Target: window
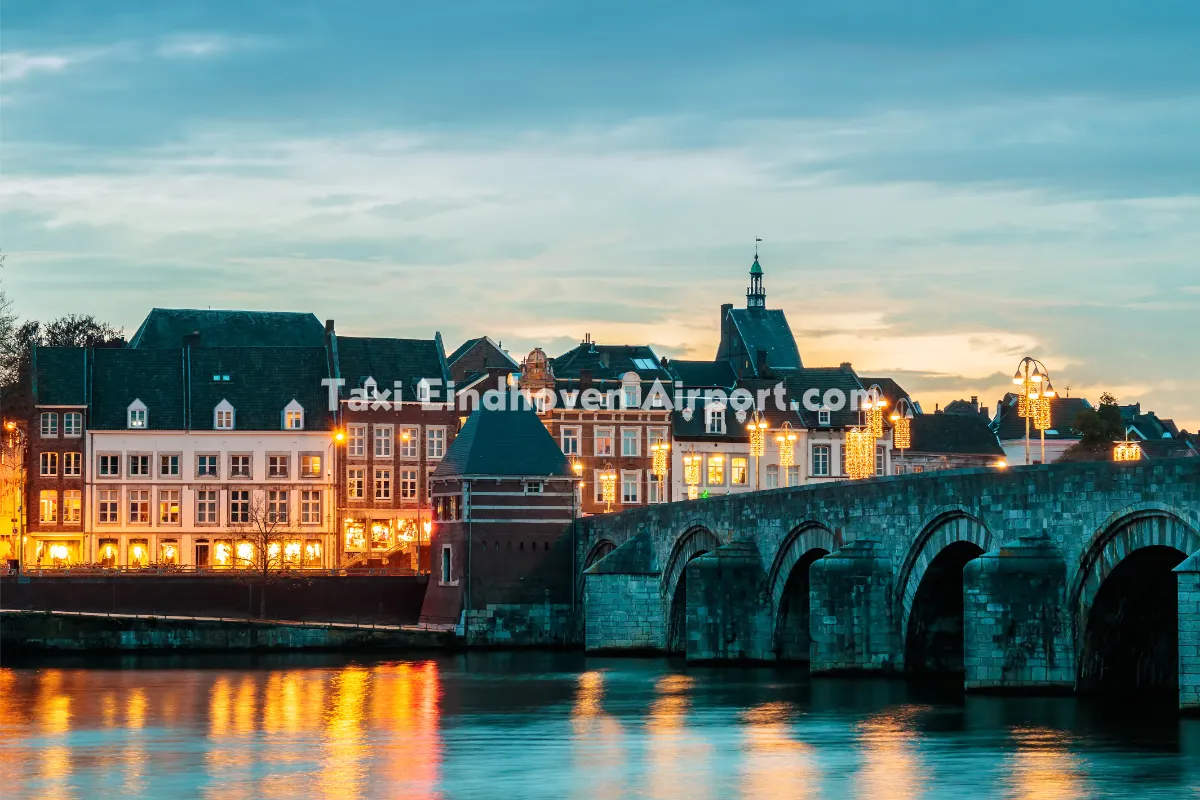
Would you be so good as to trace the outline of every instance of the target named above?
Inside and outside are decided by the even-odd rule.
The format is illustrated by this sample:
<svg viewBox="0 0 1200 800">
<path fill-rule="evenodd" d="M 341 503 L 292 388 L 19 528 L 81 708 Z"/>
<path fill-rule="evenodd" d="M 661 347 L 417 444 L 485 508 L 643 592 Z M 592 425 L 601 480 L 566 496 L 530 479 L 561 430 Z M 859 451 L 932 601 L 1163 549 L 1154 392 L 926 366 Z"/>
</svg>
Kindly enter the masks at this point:
<svg viewBox="0 0 1200 800">
<path fill-rule="evenodd" d="M 63 494 L 63 523 L 81 523 L 81 490 L 66 490 Z"/>
<path fill-rule="evenodd" d="M 431 386 L 428 379 L 422 378 L 417 385 L 417 398 L 420 403 L 427 404 L 430 402 L 431 394 Z"/>
<path fill-rule="evenodd" d="M 99 456 L 98 469 L 98 474 L 103 477 L 117 477 L 120 473 L 120 455 L 105 455 L 103 454 Z"/>
<path fill-rule="evenodd" d="M 63 414 L 63 435 L 69 437 L 77 437 L 81 435 L 82 431 L 82 413 L 78 412 L 67 412 Z"/>
<path fill-rule="evenodd" d="M 830 409 L 824 408 L 818 409 L 818 424 L 821 426 L 829 426 L 831 423 L 831 413 Z"/>
<path fill-rule="evenodd" d="M 640 406 L 641 398 L 641 389 L 640 380 L 635 373 L 630 373 L 623 377 L 622 393 L 621 397 L 622 407 L 626 409 L 635 409 Z"/>
<path fill-rule="evenodd" d="M 200 525 L 216 524 L 218 509 L 218 492 L 214 489 L 201 489 L 196 492 L 196 522 Z"/>
<path fill-rule="evenodd" d="M 427 430 L 427 447 L 426 454 L 428 459 L 439 459 L 443 457 L 445 450 L 445 429 L 441 427 L 429 427 Z"/>
<path fill-rule="evenodd" d="M 725 419 L 725 407 L 721 404 L 717 403 L 713 403 L 706 406 L 706 433 L 711 434 L 723 434 L 726 432 Z"/>
<path fill-rule="evenodd" d="M 160 476 L 165 477 L 178 477 L 180 473 L 179 468 L 179 463 L 180 457 L 176 454 L 170 455 L 160 455 Z"/>
<path fill-rule="evenodd" d="M 779 465 L 775 464 L 770 464 L 765 467 L 763 487 L 766 489 L 779 488 Z"/>
<path fill-rule="evenodd" d="M 230 455 L 230 469 L 229 476 L 232 478 L 241 478 L 248 479 L 252 477 L 251 460 L 251 455 Z"/>
<path fill-rule="evenodd" d="M 58 414 L 54 412 L 44 412 L 40 414 L 40 432 L 42 437 L 58 437 Z"/>
<path fill-rule="evenodd" d="M 287 478 L 289 475 L 290 459 L 290 455 L 268 455 L 268 478 Z"/>
<path fill-rule="evenodd" d="M 98 515 L 97 519 L 98 523 L 107 524 L 116 524 L 118 519 L 119 489 L 101 489 L 98 493 Z"/>
<path fill-rule="evenodd" d="M 81 475 L 81 466 L 82 458 L 81 453 L 75 452 L 63 453 L 63 476 L 76 477 Z"/>
<path fill-rule="evenodd" d="M 365 468 L 349 468 L 347 471 L 347 495 L 349 499 L 363 499 L 365 495 Z"/>
<path fill-rule="evenodd" d="M 376 469 L 374 479 L 375 499 L 380 500 L 391 499 L 391 480 L 392 474 L 390 469 Z"/>
<path fill-rule="evenodd" d="M 593 471 L 593 480 L 591 483 L 594 488 L 594 498 L 595 502 L 600 503 L 604 502 L 603 488 L 600 476 L 603 470 L 597 469 Z"/>
<path fill-rule="evenodd" d="M 301 477 L 313 478 L 321 476 L 321 455 L 308 454 L 310 455 L 301 455 Z"/>
<path fill-rule="evenodd" d="M 230 495 L 229 520 L 231 524 L 248 523 L 250 520 L 250 494 L 249 490 L 231 490 Z"/>
<path fill-rule="evenodd" d="M 917 465 L 912 467 L 912 471 L 915 475 L 917 473 L 921 473 L 924 471 L 924 467 L 921 465 Z"/>
<path fill-rule="evenodd" d="M 656 428 L 652 427 L 647 429 L 648 445 L 661 444 L 667 442 L 667 429 L 663 428 Z"/>
<path fill-rule="evenodd" d="M 730 480 L 732 485 L 747 485 L 748 481 L 748 462 L 746 458 L 742 457 L 732 457 L 730 467 Z"/>
<path fill-rule="evenodd" d="M 214 478 L 218 476 L 218 456 L 214 454 L 197 455 L 197 463 L 196 474 L 199 479 L 205 477 Z"/>
<path fill-rule="evenodd" d="M 446 584 L 451 583 L 451 545 L 442 545 L 441 558 L 441 583 Z"/>
<path fill-rule="evenodd" d="M 622 450 L 622 456 L 633 457 L 640 455 L 640 428 L 622 428 L 621 432 Z"/>
<path fill-rule="evenodd" d="M 707 457 L 707 480 L 706 485 L 711 486 L 722 486 L 725 482 L 725 465 L 724 456 L 720 454 L 712 454 Z"/>
<path fill-rule="evenodd" d="M 147 407 L 139 400 L 135 400 L 127 409 L 127 427 L 131 429 L 147 429 L 148 417 Z"/>
<path fill-rule="evenodd" d="M 366 456 L 366 441 L 367 429 L 365 425 L 349 425 L 347 428 L 348 433 L 347 456 L 357 458 Z"/>
<path fill-rule="evenodd" d="M 39 458 L 40 469 L 39 471 L 41 476 L 56 476 L 58 473 L 58 453 L 54 452 L 42 452 Z"/>
<path fill-rule="evenodd" d="M 812 467 L 811 474 L 814 476 L 830 476 L 830 446 L 826 444 L 814 444 L 812 447 Z"/>
<path fill-rule="evenodd" d="M 580 438 L 581 432 L 579 427 L 563 427 L 560 432 L 561 440 L 561 445 L 563 453 L 567 455 L 580 455 Z"/>
<path fill-rule="evenodd" d="M 881 445 L 876 445 L 875 462 L 875 474 L 879 476 L 886 474 L 886 448 Z"/>
<path fill-rule="evenodd" d="M 39 521 L 43 523 L 53 523 L 57 521 L 58 492 L 54 490 L 41 490 L 39 494 Z"/>
<path fill-rule="evenodd" d="M 400 498 L 409 500 L 417 498 L 417 470 L 400 470 Z"/>
<path fill-rule="evenodd" d="M 594 456 L 613 456 L 613 429 L 610 427 L 596 427 L 594 430 Z"/>
<path fill-rule="evenodd" d="M 540 494 L 544 494 L 544 483 L 541 481 L 526 481 L 523 488 L 526 495 Z"/>
<path fill-rule="evenodd" d="M 391 458 L 392 454 L 392 445 L 393 427 L 390 425 L 376 425 L 374 429 L 374 454 L 376 458 Z"/>
<path fill-rule="evenodd" d="M 786 475 L 787 479 L 787 486 L 798 486 L 800 483 L 800 469 L 799 465 L 788 466 Z"/>
<path fill-rule="evenodd" d="M 284 408 L 284 414 L 283 427 L 287 430 L 304 430 L 304 410 L 297 401 L 293 400 Z"/>
<path fill-rule="evenodd" d="M 659 477 L 651 473 L 648 477 L 648 502 L 653 504 L 666 502 L 665 491 L 665 482 L 659 479 Z"/>
<path fill-rule="evenodd" d="M 149 477 L 150 473 L 149 463 L 150 457 L 148 454 L 137 454 L 128 456 L 129 475 L 132 477 Z"/>
<path fill-rule="evenodd" d="M 288 490 L 268 490 L 267 519 L 267 523 L 287 523 L 288 519 Z"/>
<path fill-rule="evenodd" d="M 221 430 L 231 430 L 235 428 L 234 409 L 228 402 L 223 400 L 214 410 L 214 429 Z"/>
<path fill-rule="evenodd" d="M 301 490 L 301 524 L 319 524 L 322 520 L 322 513 L 321 490 Z"/>
<path fill-rule="evenodd" d="M 159 490 L 159 524 L 178 524 L 180 520 L 180 493 L 178 489 Z"/>
<path fill-rule="evenodd" d="M 413 427 L 400 428 L 399 439 L 399 454 L 401 458 L 410 459 L 417 459 L 419 456 L 419 428 Z"/>
<path fill-rule="evenodd" d="M 658 370 L 658 365 L 654 359 L 650 358 L 634 358 L 632 360 L 635 367 L 640 370 Z"/>
<path fill-rule="evenodd" d="M 621 500 L 622 504 L 635 504 L 639 503 L 640 470 L 623 470 L 621 474 L 622 485 L 621 492 Z"/>
<path fill-rule="evenodd" d="M 129 511 L 128 522 L 132 524 L 149 524 L 149 490 L 130 490 L 128 494 L 128 507 Z"/>
</svg>

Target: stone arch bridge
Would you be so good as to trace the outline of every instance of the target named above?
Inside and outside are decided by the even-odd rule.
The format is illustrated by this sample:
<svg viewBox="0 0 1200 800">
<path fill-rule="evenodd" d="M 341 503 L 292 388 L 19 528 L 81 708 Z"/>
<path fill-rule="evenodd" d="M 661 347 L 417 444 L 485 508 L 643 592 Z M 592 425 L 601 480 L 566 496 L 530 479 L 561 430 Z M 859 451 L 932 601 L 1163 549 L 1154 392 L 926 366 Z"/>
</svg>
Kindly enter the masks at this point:
<svg viewBox="0 0 1200 800">
<path fill-rule="evenodd" d="M 1134 687 L 1178 691 L 1184 707 L 1200 708 L 1200 458 L 1164 462 L 1090 463 L 940 472 L 791 488 L 655 506 L 580 521 L 577 537 L 585 647 L 591 651 L 667 651 L 695 659 L 806 659 L 814 672 L 847 671 L 962 672 L 968 689 Z"/>
</svg>

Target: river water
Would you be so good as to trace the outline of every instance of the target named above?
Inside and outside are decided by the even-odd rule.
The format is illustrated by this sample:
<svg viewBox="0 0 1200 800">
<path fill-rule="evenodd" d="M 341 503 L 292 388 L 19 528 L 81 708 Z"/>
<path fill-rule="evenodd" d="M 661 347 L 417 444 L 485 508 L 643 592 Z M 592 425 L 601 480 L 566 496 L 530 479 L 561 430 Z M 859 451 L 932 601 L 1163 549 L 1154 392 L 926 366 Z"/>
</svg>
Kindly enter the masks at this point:
<svg viewBox="0 0 1200 800">
<path fill-rule="evenodd" d="M 1167 702 L 1118 703 L 1067 697 L 1001 698 L 909 686 L 902 681 L 810 678 L 804 670 L 699 668 L 664 660 L 595 659 L 573 654 L 491 652 L 420 660 L 355 660 L 339 656 L 51 662 L 0 669 L 0 798 L 338 798 L 659 798 L 1164 797 L 1200 796 L 1200 720 L 1180 720 Z"/>
</svg>

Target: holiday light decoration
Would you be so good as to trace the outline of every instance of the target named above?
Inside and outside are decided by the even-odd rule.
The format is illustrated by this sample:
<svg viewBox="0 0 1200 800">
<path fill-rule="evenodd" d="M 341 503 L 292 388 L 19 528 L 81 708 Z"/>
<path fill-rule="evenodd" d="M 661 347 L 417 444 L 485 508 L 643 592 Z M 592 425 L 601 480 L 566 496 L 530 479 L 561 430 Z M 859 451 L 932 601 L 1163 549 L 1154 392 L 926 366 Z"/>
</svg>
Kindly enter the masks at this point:
<svg viewBox="0 0 1200 800">
<path fill-rule="evenodd" d="M 789 421 L 784 421 L 780 431 L 775 437 L 779 453 L 779 463 L 785 474 L 789 468 L 795 465 L 795 443 L 798 438 Z"/>
<path fill-rule="evenodd" d="M 862 408 L 865 413 L 866 427 L 872 439 L 876 440 L 882 438 L 883 432 L 883 410 L 887 405 L 887 401 L 878 385 L 872 385 L 867 391 L 867 395 L 862 404 Z"/>
<path fill-rule="evenodd" d="M 868 428 L 864 427 L 852 427 L 847 429 L 845 438 L 846 470 L 848 477 L 852 480 L 864 479 L 874 475 L 875 459 L 874 458 L 875 440 Z"/>
<path fill-rule="evenodd" d="M 1125 441 L 1116 443 L 1114 447 L 1113 460 L 1117 462 L 1140 461 L 1142 453 L 1138 442 L 1126 439 Z"/>
<path fill-rule="evenodd" d="M 661 481 L 666 478 L 668 471 L 668 460 L 670 445 L 666 442 L 651 444 L 652 458 L 652 466 L 651 471 L 653 475 Z"/>
<path fill-rule="evenodd" d="M 1032 427 L 1041 432 L 1041 461 L 1045 463 L 1045 440 L 1044 431 L 1051 427 L 1051 400 L 1057 395 L 1050 381 L 1048 370 L 1040 361 L 1031 357 L 1023 357 L 1013 377 L 1013 384 L 1020 387 L 1017 391 L 1017 409 L 1018 417 L 1025 419 L 1026 436 L 1025 441 L 1026 465 L 1030 464 L 1030 432 Z"/>
<path fill-rule="evenodd" d="M 616 499 L 616 491 L 617 475 L 611 464 L 606 462 L 603 468 L 598 475 L 601 486 L 603 500 L 606 505 L 606 510 L 611 511 L 611 507 Z"/>
<path fill-rule="evenodd" d="M 756 411 L 753 419 L 747 424 L 750 440 L 750 455 L 756 458 L 760 458 L 766 453 L 766 432 L 769 425 L 762 416 L 760 412 Z"/>
<path fill-rule="evenodd" d="M 687 489 L 689 500 L 694 500 L 698 498 L 699 494 L 699 486 L 701 474 L 701 469 L 702 457 L 690 450 L 683 455 L 684 478 Z"/>
<path fill-rule="evenodd" d="M 892 424 L 893 436 L 893 448 L 900 450 L 903 458 L 903 451 L 911 447 L 911 422 L 914 416 L 912 403 L 905 396 L 898 400 L 896 407 L 889 418 Z"/>
</svg>

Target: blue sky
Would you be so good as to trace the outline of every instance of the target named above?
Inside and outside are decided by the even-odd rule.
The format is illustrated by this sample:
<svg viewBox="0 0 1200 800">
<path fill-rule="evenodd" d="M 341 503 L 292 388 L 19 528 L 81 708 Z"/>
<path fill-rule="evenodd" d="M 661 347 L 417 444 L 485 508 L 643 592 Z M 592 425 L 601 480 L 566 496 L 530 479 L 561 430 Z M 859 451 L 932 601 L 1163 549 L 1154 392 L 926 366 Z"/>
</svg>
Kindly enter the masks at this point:
<svg viewBox="0 0 1200 800">
<path fill-rule="evenodd" d="M 742 302 L 754 237 L 761 236 L 769 304 L 786 309 L 809 366 L 851 361 L 862 374 L 893 374 L 928 407 L 974 393 L 994 404 L 1022 354 L 1043 358 L 1059 386 L 1094 399 L 1106 389 L 1197 429 L 1200 410 L 1200 2 L 1180 1 L 724 3 L 70 2 L 7 0 L 0 11 L 0 246 L 9 255 L 3 284 L 24 317 L 93 312 L 132 331 L 152 305 L 308 309 L 350 333 L 445 337 L 448 348 L 485 332 L 518 354 L 537 344 L 557 355 L 590 331 L 600 342 L 651 342 L 662 355 L 712 357 L 720 302 Z"/>
</svg>

